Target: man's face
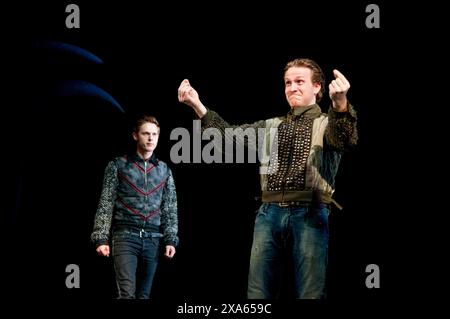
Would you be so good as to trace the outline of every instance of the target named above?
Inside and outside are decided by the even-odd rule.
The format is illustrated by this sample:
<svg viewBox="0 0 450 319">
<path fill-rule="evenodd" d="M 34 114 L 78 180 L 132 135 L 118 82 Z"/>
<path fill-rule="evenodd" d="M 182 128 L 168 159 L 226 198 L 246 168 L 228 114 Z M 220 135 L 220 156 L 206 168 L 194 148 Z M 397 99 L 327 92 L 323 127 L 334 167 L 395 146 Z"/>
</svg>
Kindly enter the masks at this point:
<svg viewBox="0 0 450 319">
<path fill-rule="evenodd" d="M 159 136 L 159 130 L 157 126 L 153 123 L 146 122 L 142 125 L 137 133 L 133 131 L 133 137 L 137 144 L 138 151 L 141 153 L 149 153 L 153 152 L 157 145 Z"/>
<path fill-rule="evenodd" d="M 320 90 L 322 86 L 318 83 L 312 83 L 312 73 L 311 69 L 304 67 L 291 67 L 286 71 L 284 79 L 285 83 L 285 94 L 288 102 L 291 108 L 306 106 L 316 103 L 316 95 Z"/>
</svg>

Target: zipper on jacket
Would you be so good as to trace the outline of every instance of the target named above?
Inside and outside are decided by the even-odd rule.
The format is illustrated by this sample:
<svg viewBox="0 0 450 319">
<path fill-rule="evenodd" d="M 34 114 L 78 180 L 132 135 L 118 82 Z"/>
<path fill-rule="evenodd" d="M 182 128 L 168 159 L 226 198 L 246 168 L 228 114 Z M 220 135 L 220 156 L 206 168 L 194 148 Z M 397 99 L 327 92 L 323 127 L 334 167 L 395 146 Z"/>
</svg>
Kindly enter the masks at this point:
<svg viewBox="0 0 450 319">
<path fill-rule="evenodd" d="M 147 161 L 144 160 L 144 174 L 145 191 L 146 194 L 145 197 L 147 200 L 148 194 L 148 189 L 147 172 Z"/>
<path fill-rule="evenodd" d="M 294 139 L 296 135 L 296 130 L 299 118 L 298 120 L 294 119 L 294 124 L 293 135 L 291 139 L 291 144 L 289 148 L 288 165 L 283 178 L 282 183 L 282 200 L 284 201 L 285 190 L 286 184 L 286 180 L 289 170 L 290 169 L 293 157 L 293 151 Z"/>
</svg>

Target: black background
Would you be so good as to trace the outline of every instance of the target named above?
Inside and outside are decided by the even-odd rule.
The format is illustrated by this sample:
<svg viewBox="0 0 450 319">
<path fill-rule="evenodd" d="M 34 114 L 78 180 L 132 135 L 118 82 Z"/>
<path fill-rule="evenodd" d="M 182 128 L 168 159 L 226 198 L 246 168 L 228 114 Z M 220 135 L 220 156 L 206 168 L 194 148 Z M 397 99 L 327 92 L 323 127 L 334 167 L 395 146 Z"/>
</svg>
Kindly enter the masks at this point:
<svg viewBox="0 0 450 319">
<path fill-rule="evenodd" d="M 286 62 L 298 57 L 308 57 L 317 61 L 325 73 L 327 85 L 331 81 L 333 68 L 339 69 L 350 81 L 349 99 L 359 113 L 359 148 L 344 156 L 337 179 L 335 198 L 344 207 L 344 211 L 334 211 L 330 217 L 329 303 L 353 300 L 374 305 L 397 297 L 404 288 L 405 269 L 401 261 L 403 237 L 394 234 L 403 203 L 393 185 L 407 181 L 401 168 L 404 164 L 402 155 L 410 151 L 408 143 L 398 127 L 397 118 L 404 111 L 390 95 L 396 88 L 396 73 L 403 58 L 402 51 L 406 36 L 399 20 L 404 12 L 380 1 L 381 29 L 367 29 L 365 23 L 367 2 L 348 4 L 303 3 L 250 3 L 246 5 L 226 2 L 146 4 L 126 2 L 111 3 L 78 1 L 81 12 L 81 29 L 66 29 L 66 2 L 26 5 L 28 27 L 22 37 L 11 40 L 25 46 L 26 57 L 17 69 L 28 73 L 25 84 L 29 86 L 26 94 L 20 94 L 22 85 L 12 74 L 11 79 L 15 102 L 4 122 L 17 123 L 4 142 L 8 150 L 5 177 L 10 186 L 5 194 L 8 223 L 8 240 L 12 241 L 6 282 L 12 295 L 39 298 L 74 300 L 111 300 L 115 295 L 111 259 L 97 257 L 89 240 L 101 187 L 104 168 L 110 159 L 133 147 L 129 123 L 140 113 L 154 114 L 161 123 L 161 134 L 156 154 L 173 169 L 178 194 L 180 243 L 173 261 L 162 261 L 155 280 L 152 295 L 154 299 L 176 301 L 188 300 L 221 302 L 245 299 L 248 265 L 259 184 L 258 167 L 254 164 L 175 164 L 170 161 L 170 149 L 177 141 L 170 141 L 170 131 L 182 126 L 192 132 L 193 111 L 177 101 L 177 86 L 186 77 L 197 90 L 205 105 L 215 110 L 231 123 L 241 124 L 284 114 L 289 110 L 284 96 L 283 69 Z M 122 114 L 104 101 L 89 96 L 61 97 L 55 96 L 54 85 L 66 80 L 83 80 L 93 83 L 113 96 L 126 111 Z M 97 65 L 34 45 L 46 41 L 59 41 L 84 48 L 102 59 L 104 64 Z M 367 289 L 365 267 L 373 262 L 381 269 L 381 289 Z M 67 264 L 78 264 L 81 274 L 79 289 L 67 289 L 65 284 Z M 320 104 L 325 112 L 330 102 L 327 95 Z M 288 283 L 284 297 L 290 299 Z"/>
</svg>

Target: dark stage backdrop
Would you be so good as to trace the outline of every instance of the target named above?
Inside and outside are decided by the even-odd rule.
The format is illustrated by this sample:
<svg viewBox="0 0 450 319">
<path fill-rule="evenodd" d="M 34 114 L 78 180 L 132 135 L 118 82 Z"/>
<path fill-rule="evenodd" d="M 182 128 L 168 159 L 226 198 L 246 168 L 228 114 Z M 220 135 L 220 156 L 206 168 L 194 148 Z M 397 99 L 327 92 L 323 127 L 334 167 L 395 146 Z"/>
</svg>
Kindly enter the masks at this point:
<svg viewBox="0 0 450 319">
<path fill-rule="evenodd" d="M 359 113 L 359 148 L 344 156 L 337 179 L 335 198 L 345 209 L 333 211 L 330 217 L 329 300 L 337 303 L 355 300 L 374 305 L 391 297 L 399 286 L 396 242 L 393 235 L 393 221 L 401 203 L 395 204 L 396 190 L 388 186 L 400 181 L 399 173 L 393 174 L 402 164 L 399 158 L 385 154 L 402 151 L 398 142 L 402 137 L 394 123 L 401 110 L 393 107 L 387 111 L 388 93 L 394 90 L 394 81 L 384 81 L 399 60 L 399 53 L 387 43 L 387 36 L 394 31 L 393 9 L 380 2 L 381 29 L 366 27 L 367 3 L 353 4 L 260 4 L 244 6 L 222 2 L 201 5 L 188 3 L 146 4 L 121 1 L 117 3 L 77 1 L 80 11 L 80 28 L 66 28 L 66 1 L 58 4 L 37 4 L 27 7 L 31 15 L 26 33 L 28 83 L 29 88 L 25 96 L 17 95 L 17 99 L 25 101 L 12 109 L 6 120 L 17 127 L 7 137 L 8 165 L 5 169 L 8 183 L 6 207 L 10 245 L 7 281 L 13 295 L 20 296 L 25 289 L 27 296 L 74 300 L 113 299 L 115 294 L 111 259 L 97 257 L 89 241 L 101 188 L 104 169 L 109 160 L 127 151 L 132 144 L 130 121 L 142 113 L 154 114 L 162 124 L 157 155 L 173 169 L 178 195 L 180 244 L 174 260 L 161 262 L 154 284 L 153 299 L 174 301 L 193 300 L 222 302 L 245 299 L 247 274 L 259 185 L 258 165 L 252 164 L 172 163 L 169 152 L 178 141 L 169 138 L 175 128 L 186 128 L 192 135 L 194 115 L 190 108 L 177 101 L 177 87 L 187 77 L 199 93 L 205 105 L 215 110 L 231 123 L 241 124 L 285 114 L 289 108 L 284 96 L 283 69 L 286 62 L 296 57 L 308 57 L 316 60 L 325 72 L 327 85 L 333 78 L 332 69 L 339 69 L 350 81 L 349 99 Z M 366 267 L 372 263 L 380 267 L 381 289 L 366 288 Z M 66 266 L 76 264 L 80 271 L 80 288 L 66 288 Z M 323 111 L 327 111 L 330 101 L 327 95 L 321 103 Z M 283 297 L 290 300 L 288 279 Z M 395 201 L 393 205 L 386 205 L 385 198 Z"/>
</svg>

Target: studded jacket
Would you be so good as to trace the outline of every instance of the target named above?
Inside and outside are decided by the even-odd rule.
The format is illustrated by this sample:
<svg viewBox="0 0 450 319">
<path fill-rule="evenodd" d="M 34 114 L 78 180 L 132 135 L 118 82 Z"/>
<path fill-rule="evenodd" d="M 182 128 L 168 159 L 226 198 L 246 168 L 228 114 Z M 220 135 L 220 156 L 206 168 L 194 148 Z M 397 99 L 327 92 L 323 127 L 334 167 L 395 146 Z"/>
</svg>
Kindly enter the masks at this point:
<svg viewBox="0 0 450 319">
<path fill-rule="evenodd" d="M 315 104 L 310 106 L 293 109 L 285 116 L 259 121 L 254 123 L 237 126 L 231 126 L 219 116 L 216 112 L 209 110 L 202 119 L 202 129 L 214 128 L 219 129 L 226 143 L 232 141 L 239 144 L 243 144 L 258 152 L 258 157 L 260 161 L 260 174 L 262 197 L 262 202 L 318 201 L 328 203 L 335 201 L 331 197 L 335 189 L 335 179 L 342 154 L 357 144 L 356 112 L 349 103 L 347 112 L 336 112 L 330 107 L 328 114 L 322 113 L 319 105 Z M 239 130 L 248 134 L 236 134 Z M 214 138 L 213 142 L 218 144 Z M 251 134 L 253 129 L 255 133 Z"/>
<path fill-rule="evenodd" d="M 126 228 L 138 231 L 142 230 L 162 235 L 165 245 L 177 246 L 178 242 L 177 232 L 178 230 L 177 199 L 174 181 L 170 168 L 153 154 L 149 160 L 145 161 L 136 154 L 128 156 L 118 157 L 108 163 L 105 172 L 102 191 L 94 223 L 94 229 L 90 237 L 96 247 L 103 244 L 109 244 L 111 232 L 120 228 Z"/>
</svg>

